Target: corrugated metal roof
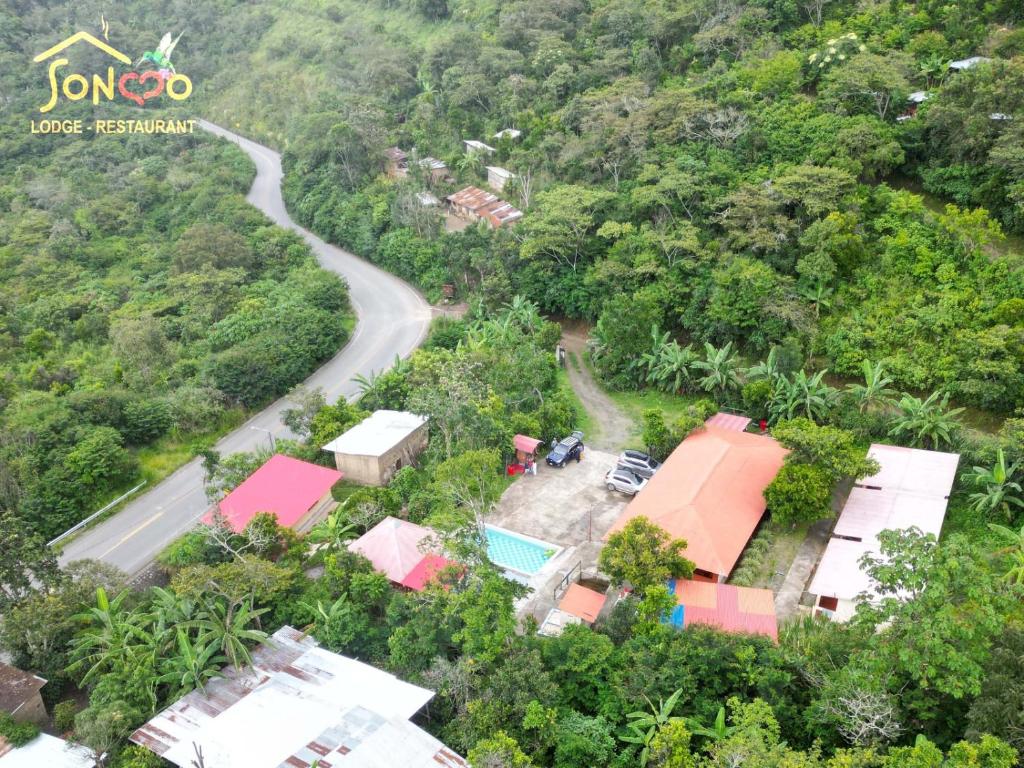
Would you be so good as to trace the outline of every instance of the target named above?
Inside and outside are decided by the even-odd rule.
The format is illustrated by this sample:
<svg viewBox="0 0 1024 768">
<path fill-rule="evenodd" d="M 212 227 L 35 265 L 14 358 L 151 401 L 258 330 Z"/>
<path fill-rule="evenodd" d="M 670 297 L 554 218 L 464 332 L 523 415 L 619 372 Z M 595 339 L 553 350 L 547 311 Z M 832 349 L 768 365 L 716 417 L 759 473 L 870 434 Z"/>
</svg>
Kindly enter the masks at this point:
<svg viewBox="0 0 1024 768">
<path fill-rule="evenodd" d="M 727 632 L 738 633 L 765 634 L 777 641 L 777 625 L 773 593 L 769 590 L 741 587 L 726 584 L 685 580 L 669 580 L 669 591 L 676 596 L 677 607 L 668 618 L 669 623 L 682 628 L 697 624 L 713 626 Z"/>
<path fill-rule="evenodd" d="M 280 525 L 288 527 L 295 525 L 305 516 L 342 476 L 342 472 L 279 454 L 272 457 L 222 500 L 219 504 L 220 510 L 233 530 L 240 533 L 258 512 L 270 512 L 275 515 Z M 208 513 L 202 520 L 209 524 L 212 520 L 212 513 Z"/>
<path fill-rule="evenodd" d="M 33 740 L 19 748 L 15 748 L 0 735 L 0 768 L 93 768 L 95 764 L 88 749 L 47 734 L 41 734 Z"/>
<path fill-rule="evenodd" d="M 389 410 L 378 410 L 321 448 L 329 452 L 362 456 L 381 456 L 400 444 L 423 425 L 428 420 L 424 417 L 410 412 Z"/>
<path fill-rule="evenodd" d="M 464 208 L 472 214 L 487 221 L 493 227 L 499 227 L 523 217 L 523 213 L 510 204 L 491 193 L 472 186 L 468 186 L 446 198 L 453 206 Z"/>
<path fill-rule="evenodd" d="M 741 415 L 719 412 L 707 419 L 705 423 L 706 426 L 713 426 L 728 430 L 740 432 L 744 432 L 753 419 Z"/>
<path fill-rule="evenodd" d="M 778 472 L 788 451 L 773 438 L 711 426 L 689 436 L 678 446 L 610 528 L 609 534 L 622 529 L 633 517 L 644 516 L 664 529 L 675 538 L 684 538 L 688 545 L 684 553 L 699 569 L 714 574 L 726 575 L 731 571 L 761 519 L 766 508 L 763 492 Z"/>
<path fill-rule="evenodd" d="M 574 582 L 569 587 L 558 605 L 560 610 L 580 618 L 588 623 L 594 623 L 606 601 L 606 596 Z"/>
<path fill-rule="evenodd" d="M 253 665 L 243 670 L 227 668 L 225 678 L 209 682 L 205 694 L 194 690 L 133 733 L 130 739 L 183 768 L 190 768 L 198 744 L 208 765 L 218 768 L 307 768 L 318 758 L 321 768 L 404 766 L 411 768 L 437 768 L 438 764 L 462 768 L 467 764 L 434 738 L 407 721 L 434 695 L 431 691 L 414 686 L 369 665 L 319 648 L 313 639 L 288 626 L 275 633 L 271 644 L 253 651 Z"/>
<path fill-rule="evenodd" d="M 13 713 L 19 709 L 25 702 L 34 697 L 46 683 L 46 680 L 34 674 L 21 670 L 16 667 L 0 662 L 0 711 Z"/>
<path fill-rule="evenodd" d="M 882 530 L 903 530 L 914 527 L 939 537 L 959 459 L 956 454 L 877 444 L 873 444 L 867 453 L 880 464 L 879 473 L 860 481 L 852 490 L 836 523 L 833 533 L 807 591 L 813 595 L 853 600 L 863 593 L 873 593 L 874 586 L 869 576 L 861 569 L 860 560 L 866 554 L 877 556 L 880 550 L 878 535 Z"/>
</svg>

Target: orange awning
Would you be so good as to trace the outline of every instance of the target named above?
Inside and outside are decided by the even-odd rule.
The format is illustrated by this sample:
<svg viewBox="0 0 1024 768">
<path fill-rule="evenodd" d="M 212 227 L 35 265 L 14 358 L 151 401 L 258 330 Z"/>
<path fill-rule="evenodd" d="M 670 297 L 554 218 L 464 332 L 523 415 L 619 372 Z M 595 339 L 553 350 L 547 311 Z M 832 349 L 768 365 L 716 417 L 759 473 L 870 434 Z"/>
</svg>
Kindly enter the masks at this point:
<svg viewBox="0 0 1024 768">
<path fill-rule="evenodd" d="M 558 606 L 560 610 L 578 617 L 589 623 L 594 623 L 606 600 L 606 596 L 593 590 L 574 583 L 567 590 Z"/>
</svg>

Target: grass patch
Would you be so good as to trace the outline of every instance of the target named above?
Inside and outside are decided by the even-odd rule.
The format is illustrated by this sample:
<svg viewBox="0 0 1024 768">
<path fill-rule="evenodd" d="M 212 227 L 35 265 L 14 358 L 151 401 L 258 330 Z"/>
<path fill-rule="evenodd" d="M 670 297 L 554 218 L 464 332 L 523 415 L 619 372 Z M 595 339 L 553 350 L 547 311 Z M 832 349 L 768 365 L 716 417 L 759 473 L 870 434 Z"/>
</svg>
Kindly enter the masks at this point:
<svg viewBox="0 0 1024 768">
<path fill-rule="evenodd" d="M 150 445 L 136 449 L 135 453 L 140 465 L 139 477 L 151 485 L 158 483 L 192 459 L 201 450 L 214 444 L 217 440 L 243 423 L 248 416 L 242 409 L 238 408 L 226 412 L 212 429 L 201 433 L 184 436 L 175 436 L 167 435 Z M 138 483 L 137 479 L 129 488 Z"/>
<path fill-rule="evenodd" d="M 769 524 L 763 525 L 747 547 L 733 572 L 729 582 L 741 586 L 773 589 L 779 585 L 791 566 L 807 534 L 809 524 L 802 523 L 793 528 L 788 526 L 779 527 Z"/>
<path fill-rule="evenodd" d="M 684 414 L 686 407 L 703 398 L 695 395 L 673 395 L 649 389 L 634 391 L 612 391 L 605 389 L 606 393 L 616 405 L 633 424 L 632 437 L 634 441 L 639 440 L 642 432 L 642 419 L 644 410 L 657 409 L 664 412 L 666 424 L 670 424 Z"/>
</svg>

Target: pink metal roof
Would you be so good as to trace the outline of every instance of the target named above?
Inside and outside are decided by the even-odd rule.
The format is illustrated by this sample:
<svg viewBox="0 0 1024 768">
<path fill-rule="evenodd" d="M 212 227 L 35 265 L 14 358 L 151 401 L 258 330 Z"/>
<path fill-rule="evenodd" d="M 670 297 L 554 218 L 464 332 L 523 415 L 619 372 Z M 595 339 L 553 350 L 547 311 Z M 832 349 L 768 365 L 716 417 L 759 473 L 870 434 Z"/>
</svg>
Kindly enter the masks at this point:
<svg viewBox="0 0 1024 768">
<path fill-rule="evenodd" d="M 222 500 L 218 506 L 233 530 L 240 533 L 257 513 L 268 512 L 275 514 L 280 525 L 291 528 L 305 516 L 343 475 L 339 471 L 306 462 L 281 454 L 272 457 Z M 203 522 L 209 524 L 213 517 L 212 512 L 203 517 Z"/>
<path fill-rule="evenodd" d="M 705 422 L 706 426 L 713 426 L 728 430 L 740 432 L 744 432 L 752 419 L 741 415 L 719 412 L 709 418 Z"/>
<path fill-rule="evenodd" d="M 879 444 L 872 444 L 868 452 L 869 456 L 879 462 L 881 469 L 876 475 L 858 481 L 856 485 L 895 491 L 906 491 L 935 496 L 948 497 L 955 479 L 959 458 L 958 454 Z"/>
<path fill-rule="evenodd" d="M 422 591 L 429 582 L 433 580 L 436 575 L 447 567 L 455 563 L 439 555 L 427 554 L 413 568 L 399 583 L 403 586 L 414 591 Z"/>
<path fill-rule="evenodd" d="M 349 549 L 362 555 L 370 560 L 376 570 L 382 572 L 394 583 L 402 584 L 422 562 L 427 554 L 437 554 L 438 545 L 434 542 L 436 535 L 432 529 L 390 516 L 383 520 L 362 536 L 348 545 Z"/>
<path fill-rule="evenodd" d="M 833 534 L 819 563 L 807 592 L 816 595 L 854 601 L 861 593 L 874 591 L 871 579 L 861 568 L 860 561 L 865 554 L 878 555 L 879 549 L 878 534 L 884 530 L 903 530 L 914 527 L 939 537 L 959 459 L 957 454 L 874 444 L 867 453 L 880 464 L 879 473 L 860 481 L 852 490 L 833 530 Z"/>
<path fill-rule="evenodd" d="M 515 449 L 528 454 L 536 451 L 537 447 L 542 441 L 538 439 L 519 434 L 516 434 L 513 438 L 513 444 Z"/>
<path fill-rule="evenodd" d="M 726 584 L 685 580 L 670 582 L 679 605 L 684 607 L 682 614 L 684 627 L 694 624 L 703 624 L 717 627 L 727 632 L 737 633 L 765 634 L 777 641 L 777 625 L 773 593 L 769 590 L 740 587 Z"/>
</svg>

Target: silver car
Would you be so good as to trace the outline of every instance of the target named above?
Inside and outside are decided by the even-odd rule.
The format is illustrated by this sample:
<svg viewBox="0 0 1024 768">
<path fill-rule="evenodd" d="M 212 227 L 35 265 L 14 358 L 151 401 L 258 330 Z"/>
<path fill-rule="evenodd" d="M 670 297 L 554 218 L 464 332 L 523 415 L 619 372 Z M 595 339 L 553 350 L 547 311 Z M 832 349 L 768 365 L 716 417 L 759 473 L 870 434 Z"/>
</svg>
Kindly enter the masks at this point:
<svg viewBox="0 0 1024 768">
<path fill-rule="evenodd" d="M 639 477 L 631 471 L 620 467 L 615 467 L 606 474 L 605 479 L 606 486 L 609 491 L 618 491 L 630 495 L 634 495 L 640 491 L 647 483 L 647 479 Z"/>
<path fill-rule="evenodd" d="M 617 460 L 617 467 L 626 469 L 643 478 L 650 478 L 662 464 L 648 454 L 640 451 L 632 450 L 626 450 L 621 453 Z"/>
</svg>

